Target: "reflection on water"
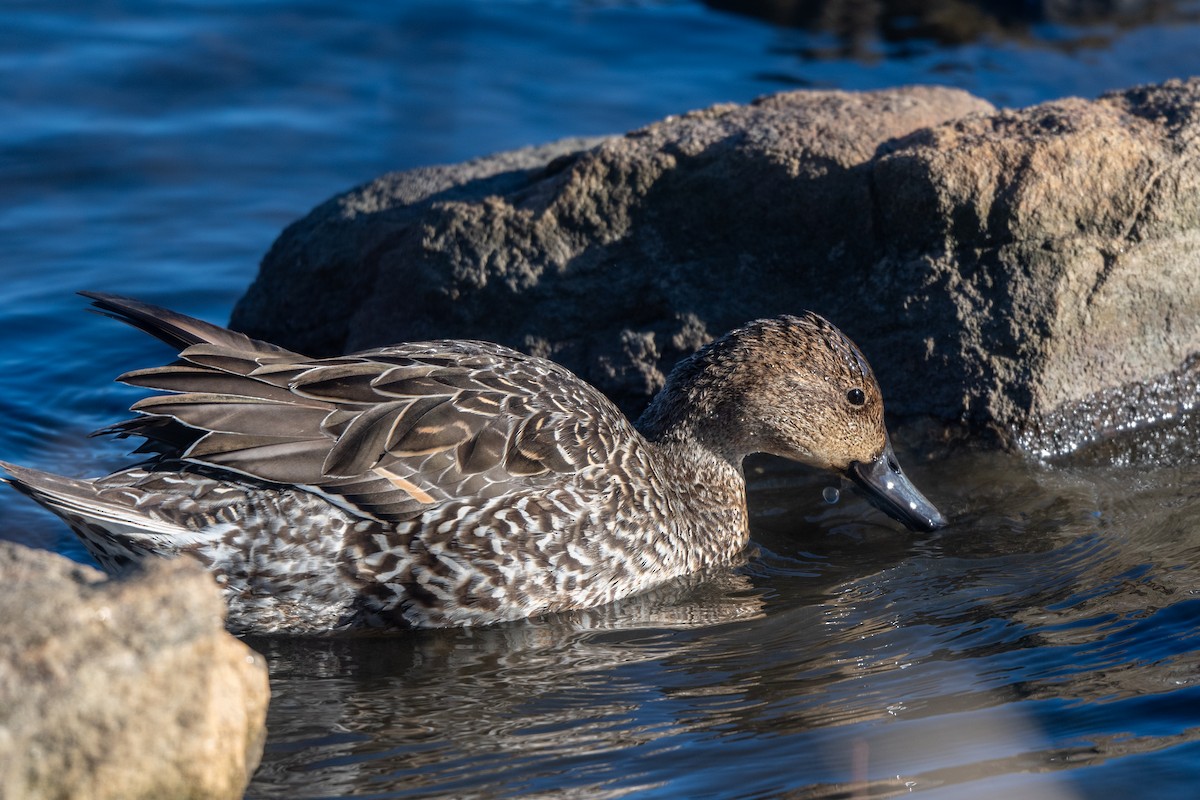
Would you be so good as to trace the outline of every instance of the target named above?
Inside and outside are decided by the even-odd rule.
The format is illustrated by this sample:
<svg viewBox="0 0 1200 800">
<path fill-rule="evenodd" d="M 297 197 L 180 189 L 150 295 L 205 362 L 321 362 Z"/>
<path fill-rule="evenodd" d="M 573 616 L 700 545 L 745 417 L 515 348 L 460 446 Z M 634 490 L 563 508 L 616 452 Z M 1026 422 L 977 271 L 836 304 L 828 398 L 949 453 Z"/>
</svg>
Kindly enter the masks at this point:
<svg viewBox="0 0 1200 800">
<path fill-rule="evenodd" d="M 848 493 L 832 507 L 821 500 L 822 478 L 773 470 L 752 494 L 759 550 L 746 565 L 610 609 L 476 630 L 350 640 L 253 640 L 272 666 L 271 742 L 249 797 L 559 797 L 891 797 L 928 789 L 934 797 L 1106 798 L 1156 764 L 1155 796 L 1188 796 L 1200 735 L 1200 588 L 1199 466 L 1167 467 L 1140 471 L 1039 466 L 1001 455 L 962 454 L 915 470 L 956 522 L 933 537 L 901 533 Z"/>
</svg>

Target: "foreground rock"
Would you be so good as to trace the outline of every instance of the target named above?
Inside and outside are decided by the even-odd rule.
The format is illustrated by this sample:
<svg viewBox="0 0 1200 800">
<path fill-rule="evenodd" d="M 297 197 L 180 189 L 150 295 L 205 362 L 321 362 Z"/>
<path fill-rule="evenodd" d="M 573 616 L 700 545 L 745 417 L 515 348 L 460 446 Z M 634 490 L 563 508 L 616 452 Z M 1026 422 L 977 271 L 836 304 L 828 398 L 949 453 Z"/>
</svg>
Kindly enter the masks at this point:
<svg viewBox="0 0 1200 800">
<path fill-rule="evenodd" d="M 988 428 L 1035 451 L 1069 450 L 1097 433 L 1093 419 L 1070 410 L 1096 406 L 1096 397 L 1135 396 L 1137 387 L 1189 371 L 1186 361 L 1200 343 L 1200 80 L 1113 93 L 1095 101 L 1068 99 L 1017 111 L 1000 111 L 960 91 L 919 87 L 872 93 L 795 92 L 688 114 L 580 150 L 564 145 L 437 169 L 390 175 L 325 203 L 284 233 L 264 261 L 258 279 L 234 312 L 234 326 L 299 350 L 325 354 L 412 338 L 460 336 L 495 340 L 559 360 L 636 412 L 678 358 L 747 318 L 811 308 L 830 317 L 862 346 L 875 366 L 893 412 Z M 1145 411 L 1136 407 L 1114 414 L 1119 427 Z"/>
<path fill-rule="evenodd" d="M 264 740 L 268 687 L 264 660 L 223 630 L 223 605 L 215 586 L 199 566 L 187 560 L 153 562 L 145 572 L 127 580 L 106 580 L 102 573 L 53 554 L 0 541 L 0 740 L 0 796 L 12 798 L 122 798 L 240 798 L 260 757 Z"/>
</svg>

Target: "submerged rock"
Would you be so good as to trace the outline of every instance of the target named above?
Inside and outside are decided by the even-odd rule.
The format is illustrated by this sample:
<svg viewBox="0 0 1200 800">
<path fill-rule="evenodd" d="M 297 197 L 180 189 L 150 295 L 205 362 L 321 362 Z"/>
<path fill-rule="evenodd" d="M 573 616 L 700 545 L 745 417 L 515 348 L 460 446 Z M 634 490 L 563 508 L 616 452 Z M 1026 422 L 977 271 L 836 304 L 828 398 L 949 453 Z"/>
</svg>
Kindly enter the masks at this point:
<svg viewBox="0 0 1200 800">
<path fill-rule="evenodd" d="M 466 337 L 494 340 L 559 360 L 635 412 L 660 385 L 673 363 L 712 337 L 751 318 L 811 308 L 835 320 L 871 357 L 893 414 L 928 417 L 990 430 L 1029 450 L 1063 452 L 1095 436 L 1095 421 L 1068 412 L 1182 369 L 1200 338 L 1200 80 L 1109 93 L 1096 101 L 1070 99 L 1004 112 L 959 90 L 923 87 L 861 93 L 796 91 L 695 112 L 584 147 L 577 141 L 505 154 L 461 165 L 388 175 L 327 202 L 285 231 L 264 260 L 257 280 L 235 310 L 233 326 L 292 348 L 321 355 L 413 338 Z"/>
<path fill-rule="evenodd" d="M 0 541 L 0 682 L 0 796 L 15 798 L 240 798 L 260 757 L 264 740 L 268 690 L 265 660 L 223 630 L 224 609 L 217 588 L 200 566 L 187 559 L 147 562 L 145 571 L 123 580 L 110 580 L 98 571 L 51 553 Z"/>
</svg>

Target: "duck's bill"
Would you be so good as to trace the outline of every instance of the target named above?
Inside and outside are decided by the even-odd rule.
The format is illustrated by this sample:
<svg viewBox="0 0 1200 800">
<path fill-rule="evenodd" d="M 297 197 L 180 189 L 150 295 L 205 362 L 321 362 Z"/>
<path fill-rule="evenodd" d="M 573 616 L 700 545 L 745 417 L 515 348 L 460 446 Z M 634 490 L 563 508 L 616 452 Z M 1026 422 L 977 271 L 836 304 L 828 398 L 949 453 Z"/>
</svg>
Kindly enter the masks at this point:
<svg viewBox="0 0 1200 800">
<path fill-rule="evenodd" d="M 853 462 L 846 473 L 864 493 L 873 505 L 912 530 L 933 531 L 943 527 L 948 523 L 940 512 L 924 497 L 902 472 L 889 442 L 880 456 L 869 462 Z"/>
</svg>

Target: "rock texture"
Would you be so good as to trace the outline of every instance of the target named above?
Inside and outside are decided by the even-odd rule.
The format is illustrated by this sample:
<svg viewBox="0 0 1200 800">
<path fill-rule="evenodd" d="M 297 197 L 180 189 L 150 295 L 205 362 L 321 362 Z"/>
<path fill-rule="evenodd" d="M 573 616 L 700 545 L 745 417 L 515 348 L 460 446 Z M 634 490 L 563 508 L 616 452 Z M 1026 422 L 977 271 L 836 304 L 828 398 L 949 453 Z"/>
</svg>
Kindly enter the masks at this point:
<svg viewBox="0 0 1200 800">
<path fill-rule="evenodd" d="M 8 798 L 69 798 L 73 800 L 155 798 L 240 798 L 263 750 L 268 689 L 265 660 L 223 630 L 224 607 L 215 585 L 199 566 L 185 559 L 149 563 L 146 571 L 124 580 L 107 580 L 102 573 L 52 554 L 0 542 L 0 738 L 0 796 Z"/>
<path fill-rule="evenodd" d="M 927 416 L 993 430 L 1031 449 L 1069 449 L 1096 433 L 1092 422 L 1075 413 L 1076 429 L 1048 434 L 1047 420 L 1183 368 L 1200 341 L 1200 80 L 1116 92 L 1094 101 L 1070 99 L 1004 112 L 957 90 L 917 87 L 870 93 L 796 92 L 695 112 L 581 149 L 574 142 L 450 167 L 389 175 L 323 204 L 280 236 L 234 315 L 233 326 L 302 351 L 325 354 L 407 339 L 451 336 L 493 339 L 560 360 L 636 413 L 676 360 L 716 334 L 753 317 L 812 308 L 844 328 L 872 359 L 893 414 Z"/>
</svg>

